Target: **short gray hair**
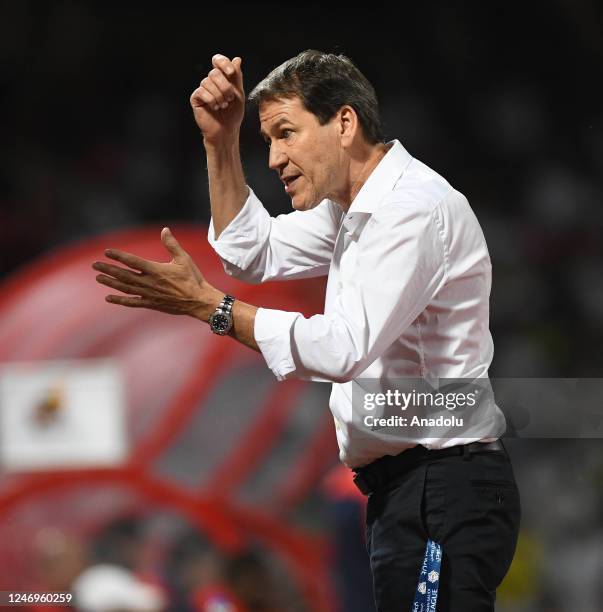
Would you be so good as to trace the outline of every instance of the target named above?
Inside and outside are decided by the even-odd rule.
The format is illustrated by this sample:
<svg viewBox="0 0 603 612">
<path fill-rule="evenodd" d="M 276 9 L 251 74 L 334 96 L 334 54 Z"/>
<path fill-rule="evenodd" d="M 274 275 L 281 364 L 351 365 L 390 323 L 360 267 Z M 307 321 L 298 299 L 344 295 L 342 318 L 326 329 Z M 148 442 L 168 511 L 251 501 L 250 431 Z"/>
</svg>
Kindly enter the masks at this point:
<svg viewBox="0 0 603 612">
<path fill-rule="evenodd" d="M 348 57 L 314 50 L 306 50 L 285 62 L 270 72 L 249 94 L 248 101 L 258 106 L 265 101 L 297 96 L 307 110 L 315 115 L 321 125 L 328 123 L 342 106 L 349 105 L 356 111 L 365 139 L 371 144 L 376 144 L 384 140 L 376 93 L 372 85 Z"/>
</svg>

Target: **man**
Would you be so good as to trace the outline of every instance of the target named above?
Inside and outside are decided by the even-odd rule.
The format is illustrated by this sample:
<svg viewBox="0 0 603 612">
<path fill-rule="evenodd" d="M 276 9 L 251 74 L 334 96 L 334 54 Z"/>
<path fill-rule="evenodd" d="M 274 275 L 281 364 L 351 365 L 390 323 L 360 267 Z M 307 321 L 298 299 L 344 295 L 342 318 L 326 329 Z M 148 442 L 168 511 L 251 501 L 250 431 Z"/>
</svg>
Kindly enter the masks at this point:
<svg viewBox="0 0 603 612">
<path fill-rule="evenodd" d="M 355 401 L 366 380 L 378 383 L 380 389 L 393 388 L 397 379 L 486 379 L 493 351 L 488 325 L 491 266 L 482 231 L 465 197 L 429 168 L 412 157 L 397 140 L 384 144 L 375 90 L 346 56 L 307 50 L 272 71 L 248 96 L 259 108 L 261 133 L 269 148 L 269 167 L 277 172 L 296 211 L 272 219 L 245 182 L 239 152 L 239 134 L 245 107 L 241 58 L 213 57 L 213 68 L 190 97 L 195 117 L 202 134 L 207 157 L 212 218 L 208 236 L 229 274 L 249 282 L 329 275 L 324 314 L 305 319 L 301 314 L 253 307 L 211 287 L 166 227 L 161 240 L 174 258 L 166 265 L 111 249 L 105 254 L 134 270 L 97 262 L 98 281 L 131 296 L 107 296 L 111 303 L 189 315 L 210 323 L 213 332 L 227 334 L 261 353 L 278 380 L 294 377 L 334 383 L 330 402 L 342 461 L 355 470 L 358 487 L 368 496 L 367 537 L 377 609 L 381 611 L 407 611 L 416 606 L 417 588 L 428 539 L 443 547 L 441 571 L 429 571 L 429 581 L 439 581 L 438 610 L 481 612 L 494 609 L 495 592 L 512 560 L 519 527 L 519 496 L 507 454 L 498 438 L 504 430 L 504 417 L 494 403 L 487 404 L 469 424 L 445 435 L 428 425 L 413 432 L 402 428 L 394 433 L 365 425 Z"/>
</svg>

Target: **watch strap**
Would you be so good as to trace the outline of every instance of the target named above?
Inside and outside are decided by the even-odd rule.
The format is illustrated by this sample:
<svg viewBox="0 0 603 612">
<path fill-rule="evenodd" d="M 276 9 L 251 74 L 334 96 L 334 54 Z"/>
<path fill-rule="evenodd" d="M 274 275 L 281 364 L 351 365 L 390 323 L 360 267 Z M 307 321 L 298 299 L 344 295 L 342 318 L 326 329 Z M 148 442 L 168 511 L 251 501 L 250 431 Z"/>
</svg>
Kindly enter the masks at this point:
<svg viewBox="0 0 603 612">
<path fill-rule="evenodd" d="M 225 313 L 231 313 L 232 309 L 235 299 L 232 295 L 226 294 L 218 307 L 218 309 Z"/>
</svg>

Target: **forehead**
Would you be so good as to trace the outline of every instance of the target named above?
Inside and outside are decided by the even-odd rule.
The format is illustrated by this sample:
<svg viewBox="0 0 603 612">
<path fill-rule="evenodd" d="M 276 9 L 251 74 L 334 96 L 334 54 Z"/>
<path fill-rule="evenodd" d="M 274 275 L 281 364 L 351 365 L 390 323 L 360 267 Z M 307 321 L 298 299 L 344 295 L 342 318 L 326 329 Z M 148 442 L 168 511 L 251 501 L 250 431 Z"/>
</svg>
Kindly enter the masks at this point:
<svg viewBox="0 0 603 612">
<path fill-rule="evenodd" d="M 260 103 L 259 108 L 259 115 L 261 130 L 262 134 L 268 133 L 286 121 L 298 123 L 310 120 L 315 116 L 305 109 L 299 97 L 293 95 L 293 97 L 269 99 Z"/>
</svg>

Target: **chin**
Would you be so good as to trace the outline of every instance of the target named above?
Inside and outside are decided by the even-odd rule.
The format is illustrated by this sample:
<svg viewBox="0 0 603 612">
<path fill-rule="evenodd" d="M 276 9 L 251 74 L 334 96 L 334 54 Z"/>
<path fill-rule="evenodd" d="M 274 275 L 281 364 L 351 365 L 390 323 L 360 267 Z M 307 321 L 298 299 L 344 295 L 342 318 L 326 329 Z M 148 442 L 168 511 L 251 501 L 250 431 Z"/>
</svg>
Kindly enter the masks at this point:
<svg viewBox="0 0 603 612">
<path fill-rule="evenodd" d="M 300 211 L 305 211 L 310 210 L 316 207 L 320 202 L 319 200 L 315 202 L 311 201 L 310 202 L 300 199 L 296 200 L 295 196 L 291 200 L 293 209 Z"/>
</svg>

